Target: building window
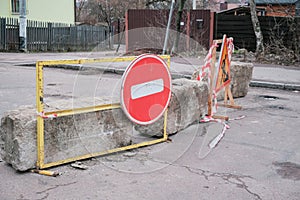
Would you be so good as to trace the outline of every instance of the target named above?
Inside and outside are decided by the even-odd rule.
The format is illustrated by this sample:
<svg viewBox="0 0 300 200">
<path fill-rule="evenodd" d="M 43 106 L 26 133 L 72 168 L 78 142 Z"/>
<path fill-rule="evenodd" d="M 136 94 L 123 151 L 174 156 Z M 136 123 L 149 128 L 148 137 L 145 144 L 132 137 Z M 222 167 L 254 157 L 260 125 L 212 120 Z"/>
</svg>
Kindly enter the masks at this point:
<svg viewBox="0 0 300 200">
<path fill-rule="evenodd" d="M 11 3 L 12 13 L 19 13 L 19 0 L 11 0 Z"/>
</svg>

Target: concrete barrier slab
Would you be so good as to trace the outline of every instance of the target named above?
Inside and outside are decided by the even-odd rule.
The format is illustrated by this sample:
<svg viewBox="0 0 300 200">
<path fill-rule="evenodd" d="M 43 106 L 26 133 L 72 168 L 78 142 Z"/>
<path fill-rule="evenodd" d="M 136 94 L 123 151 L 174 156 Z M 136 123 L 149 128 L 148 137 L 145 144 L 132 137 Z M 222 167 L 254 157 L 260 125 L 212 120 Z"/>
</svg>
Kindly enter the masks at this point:
<svg viewBox="0 0 300 200">
<path fill-rule="evenodd" d="M 87 154 L 129 145 L 132 144 L 133 134 L 136 134 L 136 129 L 140 133 L 150 136 L 160 134 L 163 127 L 163 119 L 153 125 L 154 129 L 147 127 L 133 129 L 133 124 L 126 117 L 120 107 L 116 109 L 100 111 L 60 117 L 52 119 L 46 119 L 44 123 L 45 151 L 45 163 L 54 162 L 60 160 Z M 23 171 L 33 168 L 35 168 L 37 159 L 36 124 L 36 110 L 34 106 L 24 106 L 16 110 L 8 111 L 1 120 L 0 133 L 0 154 L 2 159 L 13 166 L 16 170 Z M 195 122 L 199 121 L 200 117 L 204 114 L 207 106 L 208 92 L 207 85 L 202 82 L 183 79 L 173 80 L 173 88 L 171 101 L 169 107 L 168 115 L 167 132 L 170 134 L 174 134 Z M 66 108 L 70 104 L 70 100 L 48 103 L 49 107 L 47 109 L 54 110 Z M 82 100 L 76 100 L 76 105 L 81 105 L 86 106 L 95 99 L 84 99 Z"/>
</svg>

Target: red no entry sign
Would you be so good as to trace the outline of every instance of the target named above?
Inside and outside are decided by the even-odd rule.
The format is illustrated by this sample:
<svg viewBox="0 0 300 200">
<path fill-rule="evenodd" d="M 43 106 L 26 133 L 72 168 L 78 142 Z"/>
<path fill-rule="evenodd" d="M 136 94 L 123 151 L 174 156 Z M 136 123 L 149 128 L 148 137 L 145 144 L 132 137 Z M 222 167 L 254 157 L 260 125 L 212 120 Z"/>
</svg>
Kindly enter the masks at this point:
<svg viewBox="0 0 300 200">
<path fill-rule="evenodd" d="M 130 120 L 136 123 L 143 125 L 151 124 L 157 120 L 162 116 L 168 105 L 170 100 L 171 94 L 171 78 L 168 67 L 164 61 L 164 60 L 157 56 L 149 54 L 144 54 L 146 55 L 142 55 L 130 63 L 122 77 L 121 94 L 121 105 L 123 110 Z"/>
</svg>

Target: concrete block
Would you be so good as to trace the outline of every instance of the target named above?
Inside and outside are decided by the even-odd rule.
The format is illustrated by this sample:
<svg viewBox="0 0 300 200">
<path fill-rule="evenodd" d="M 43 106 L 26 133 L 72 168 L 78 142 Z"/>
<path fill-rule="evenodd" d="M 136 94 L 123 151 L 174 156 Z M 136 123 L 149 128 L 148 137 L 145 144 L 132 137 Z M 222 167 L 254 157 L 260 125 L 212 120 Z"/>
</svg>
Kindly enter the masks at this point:
<svg viewBox="0 0 300 200">
<path fill-rule="evenodd" d="M 243 97 L 247 95 L 251 79 L 252 79 L 253 65 L 252 63 L 235 62 L 231 62 L 230 71 L 231 82 L 230 85 L 233 98 L 238 98 Z M 224 89 L 219 92 L 217 96 L 218 100 L 223 100 L 224 98 Z"/>
<path fill-rule="evenodd" d="M 112 110 L 100 111 L 89 113 L 85 113 L 72 116 L 66 116 L 53 119 L 46 119 L 44 124 L 45 130 L 44 134 L 45 140 L 45 162 L 47 163 L 96 152 L 101 152 L 105 150 L 127 145 L 131 144 L 132 124 L 123 113 L 121 109 L 114 109 Z M 37 159 L 36 130 L 36 112 L 35 108 L 26 106 L 19 109 L 7 112 L 1 120 L 0 135 L 0 154 L 4 161 L 12 165 L 12 167 L 20 171 L 24 171 L 35 167 Z"/>
<path fill-rule="evenodd" d="M 79 114 L 72 116 L 59 117 L 54 119 L 46 119 L 44 124 L 45 130 L 45 162 L 47 163 L 82 155 L 95 152 L 100 152 L 105 150 L 128 145 L 132 143 L 133 134 L 136 134 L 132 122 L 128 120 L 121 108 L 117 109 Z M 23 171 L 34 168 L 37 160 L 36 129 L 36 109 L 32 106 L 26 106 L 15 110 L 7 112 L 1 120 L 0 133 L 0 154 L 3 160 L 12 165 L 16 170 Z M 207 84 L 197 81 L 193 81 L 186 79 L 178 79 L 173 81 L 172 96 L 169 107 L 167 130 L 168 134 L 174 134 L 195 122 L 199 122 L 200 117 L 206 113 L 208 94 Z M 150 136 L 155 135 L 162 135 L 163 123 L 163 117 L 158 122 L 149 126 L 135 126 L 135 129 L 142 134 Z M 50 110 L 57 109 L 66 109 L 69 104 L 70 100 L 48 103 Z M 80 101 L 76 99 L 76 105 L 86 106 L 93 105 L 93 100 L 88 100 L 84 99 Z"/>
<path fill-rule="evenodd" d="M 231 90 L 234 98 L 243 97 L 247 95 L 249 87 L 250 82 L 252 78 L 253 68 L 253 64 L 251 63 L 235 62 L 231 62 L 231 66 L 230 70 L 231 74 Z"/>
<path fill-rule="evenodd" d="M 172 95 L 170 103 L 168 110 L 167 121 L 167 132 L 169 135 L 174 134 L 184 129 L 195 122 L 199 122 L 200 118 L 207 113 L 208 87 L 206 83 L 194 80 L 182 79 L 175 79 L 172 83 Z M 135 129 L 140 132 L 150 135 L 161 136 L 163 133 L 163 116 L 159 121 L 153 124 L 144 126 L 135 125 Z"/>
<path fill-rule="evenodd" d="M 231 84 L 231 91 L 234 98 L 237 98 L 246 96 L 248 92 L 250 82 L 252 78 L 253 68 L 253 64 L 251 63 L 235 62 L 231 62 L 230 70 Z M 218 100 L 220 100 L 224 99 L 224 89 L 218 92 Z M 198 77 L 199 72 L 198 70 L 193 73 L 191 79 L 194 80 Z M 208 80 L 203 80 L 206 81 Z"/>
<path fill-rule="evenodd" d="M 4 114 L 3 118 L 1 119 L 0 134 L 0 155 L 4 161 L 10 164 L 16 169 L 22 171 L 26 170 L 35 166 L 36 158 L 37 155 L 36 150 L 36 130 L 36 116 L 35 111 L 32 106 L 27 106 L 14 110 L 10 111 Z"/>
</svg>

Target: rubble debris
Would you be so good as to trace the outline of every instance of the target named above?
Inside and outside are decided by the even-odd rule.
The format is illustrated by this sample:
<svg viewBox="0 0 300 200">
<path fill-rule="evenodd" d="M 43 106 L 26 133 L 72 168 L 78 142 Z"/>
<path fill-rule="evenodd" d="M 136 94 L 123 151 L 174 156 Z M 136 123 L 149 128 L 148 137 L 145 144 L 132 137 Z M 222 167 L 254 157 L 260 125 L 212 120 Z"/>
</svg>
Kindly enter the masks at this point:
<svg viewBox="0 0 300 200">
<path fill-rule="evenodd" d="M 74 162 L 76 163 L 72 163 L 71 166 L 74 168 L 84 170 L 88 169 L 88 166 L 87 166 L 83 164 L 81 163 L 83 162 Z"/>
</svg>

